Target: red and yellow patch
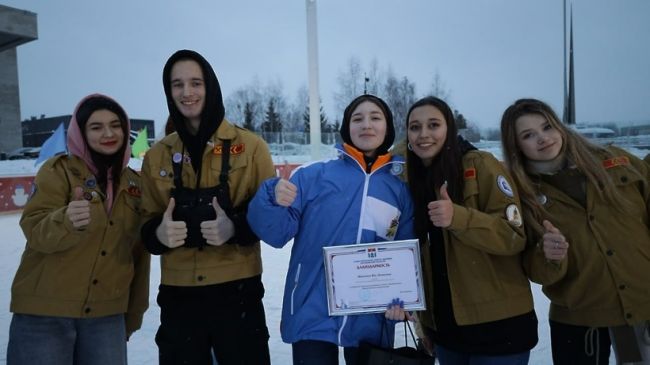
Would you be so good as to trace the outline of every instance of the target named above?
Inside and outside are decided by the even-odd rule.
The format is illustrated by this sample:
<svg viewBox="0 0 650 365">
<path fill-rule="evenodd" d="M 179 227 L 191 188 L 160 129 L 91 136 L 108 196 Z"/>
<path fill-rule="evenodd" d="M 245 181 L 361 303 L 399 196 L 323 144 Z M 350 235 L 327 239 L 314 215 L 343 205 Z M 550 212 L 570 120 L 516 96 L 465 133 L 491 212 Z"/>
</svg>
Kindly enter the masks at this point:
<svg viewBox="0 0 650 365">
<path fill-rule="evenodd" d="M 626 156 L 618 156 L 620 157 L 616 157 L 609 159 L 603 161 L 603 166 L 605 169 L 609 169 L 618 166 L 629 165 L 630 163 L 629 158 Z"/>
<path fill-rule="evenodd" d="M 243 144 L 236 144 L 238 145 L 234 145 L 230 146 L 230 154 L 233 155 L 237 155 L 243 153 L 245 150 L 245 145 Z M 221 155 L 223 152 L 223 146 L 221 145 L 217 145 L 219 146 L 215 146 L 213 150 L 213 154 L 217 155 Z"/>
<path fill-rule="evenodd" d="M 471 179 L 475 179 L 476 177 L 476 169 L 474 168 L 469 168 L 464 171 L 464 177 L 466 180 Z"/>
<path fill-rule="evenodd" d="M 142 193 L 140 188 L 136 186 L 129 186 L 126 191 L 127 191 L 128 194 L 135 197 L 141 197 Z"/>
</svg>

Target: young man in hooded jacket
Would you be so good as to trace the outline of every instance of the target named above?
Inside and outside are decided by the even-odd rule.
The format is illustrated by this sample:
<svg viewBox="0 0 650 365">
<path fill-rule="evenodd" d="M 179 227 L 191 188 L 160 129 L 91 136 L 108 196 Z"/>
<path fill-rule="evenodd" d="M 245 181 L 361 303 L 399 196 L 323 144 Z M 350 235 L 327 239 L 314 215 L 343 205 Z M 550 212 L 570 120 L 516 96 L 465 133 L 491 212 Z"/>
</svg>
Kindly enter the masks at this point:
<svg viewBox="0 0 650 365">
<path fill-rule="evenodd" d="M 269 364 L 268 335 L 262 301 L 264 290 L 261 279 L 262 272 L 259 240 L 251 231 L 246 220 L 248 202 L 263 180 L 275 175 L 274 167 L 266 143 L 254 134 L 226 121 L 220 86 L 213 69 L 200 54 L 189 50 L 179 50 L 169 58 L 163 70 L 163 83 L 170 115 L 176 131 L 155 144 L 145 157 L 142 168 L 144 225 L 141 231 L 148 251 L 161 256 L 161 283 L 157 300 L 161 308 L 161 324 L 156 335 L 160 364 L 210 364 L 212 351 L 219 364 Z"/>
</svg>

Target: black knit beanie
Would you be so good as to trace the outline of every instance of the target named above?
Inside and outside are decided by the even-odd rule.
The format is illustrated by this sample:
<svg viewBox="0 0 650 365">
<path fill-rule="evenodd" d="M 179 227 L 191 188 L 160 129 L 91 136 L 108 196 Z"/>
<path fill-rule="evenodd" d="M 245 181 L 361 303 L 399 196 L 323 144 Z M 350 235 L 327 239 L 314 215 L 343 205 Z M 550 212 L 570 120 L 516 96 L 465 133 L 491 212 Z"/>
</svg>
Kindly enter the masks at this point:
<svg viewBox="0 0 650 365">
<path fill-rule="evenodd" d="M 376 155 L 381 155 L 386 154 L 393 143 L 395 138 L 395 132 L 392 113 L 388 105 L 380 98 L 376 96 L 368 94 L 364 94 L 354 99 L 345 109 L 340 131 L 341 138 L 346 143 L 357 148 L 352 142 L 350 134 L 350 123 L 351 115 L 358 105 L 366 101 L 372 102 L 381 109 L 385 117 L 387 125 L 385 138 L 382 144 L 377 148 Z"/>
</svg>

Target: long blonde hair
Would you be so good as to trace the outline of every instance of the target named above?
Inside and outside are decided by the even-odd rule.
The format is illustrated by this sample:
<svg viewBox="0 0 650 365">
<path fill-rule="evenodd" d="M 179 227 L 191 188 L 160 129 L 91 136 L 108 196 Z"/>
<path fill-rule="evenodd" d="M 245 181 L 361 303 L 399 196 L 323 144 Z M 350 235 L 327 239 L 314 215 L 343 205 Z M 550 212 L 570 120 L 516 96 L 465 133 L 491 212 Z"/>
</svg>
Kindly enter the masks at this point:
<svg viewBox="0 0 650 365">
<path fill-rule="evenodd" d="M 546 119 L 550 125 L 560 133 L 563 141 L 561 153 L 585 175 L 588 182 L 595 186 L 600 196 L 615 207 L 622 208 L 625 204 L 625 200 L 620 196 L 612 179 L 603 166 L 602 161 L 603 156 L 611 156 L 611 153 L 604 148 L 592 143 L 561 122 L 552 108 L 542 101 L 535 99 L 519 99 L 505 110 L 501 122 L 501 138 L 504 158 L 510 173 L 518 187 L 521 201 L 524 207 L 523 211 L 526 223 L 538 233 L 544 232 L 541 224 L 545 210 L 538 199 L 538 184 L 533 182 L 526 171 L 526 163 L 527 159 L 517 144 L 516 128 L 516 121 L 522 116 L 532 114 L 539 115 Z"/>
</svg>

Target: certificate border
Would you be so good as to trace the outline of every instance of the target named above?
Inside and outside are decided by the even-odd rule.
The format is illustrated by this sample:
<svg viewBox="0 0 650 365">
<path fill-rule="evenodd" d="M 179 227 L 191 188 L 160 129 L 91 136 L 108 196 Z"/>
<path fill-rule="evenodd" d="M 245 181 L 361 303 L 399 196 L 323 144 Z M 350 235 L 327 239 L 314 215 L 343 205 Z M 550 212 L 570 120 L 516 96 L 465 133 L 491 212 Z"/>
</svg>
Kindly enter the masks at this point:
<svg viewBox="0 0 650 365">
<path fill-rule="evenodd" d="M 415 273 L 418 299 L 414 301 L 404 303 L 404 310 L 426 310 L 426 305 L 420 257 L 419 241 L 416 239 L 391 241 L 347 245 L 331 246 L 323 247 L 323 252 L 327 294 L 328 312 L 330 316 L 339 316 L 353 314 L 376 313 L 386 311 L 388 303 L 374 306 L 369 305 L 365 306 L 356 306 L 343 308 L 335 303 L 335 290 L 334 279 L 332 271 L 332 258 L 341 254 L 356 253 L 360 251 L 365 251 L 369 248 L 377 248 L 378 250 L 395 249 L 408 249 L 413 251 Z"/>
</svg>

